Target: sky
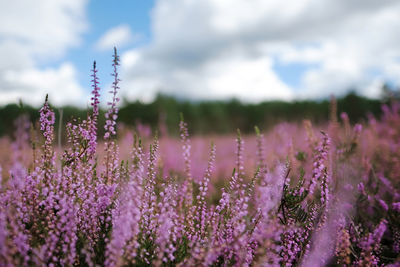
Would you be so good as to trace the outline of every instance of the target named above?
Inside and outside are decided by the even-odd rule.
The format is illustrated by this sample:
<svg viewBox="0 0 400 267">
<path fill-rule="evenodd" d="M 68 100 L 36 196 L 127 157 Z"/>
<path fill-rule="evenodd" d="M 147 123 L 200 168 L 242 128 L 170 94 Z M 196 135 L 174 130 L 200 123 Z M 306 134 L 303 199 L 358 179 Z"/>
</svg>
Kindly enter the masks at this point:
<svg viewBox="0 0 400 267">
<path fill-rule="evenodd" d="M 398 86 L 400 81 L 400 0 L 298 0 L 294 1 L 266 0 L 124 0 L 117 1 L 95 0 L 18 0 L 12 1 L 0 0 L 0 105 L 21 101 L 36 106 L 41 105 L 47 93 L 52 104 L 59 105 L 89 106 L 91 87 L 90 70 L 95 59 L 99 70 L 100 83 L 104 99 L 108 99 L 111 80 L 113 46 L 117 46 L 121 60 L 120 71 L 121 81 L 120 97 L 129 101 L 152 101 L 159 92 L 183 99 L 200 100 L 236 98 L 246 102 L 259 102 L 267 100 L 280 100 L 319 99 L 332 95 L 341 96 L 352 90 L 362 95 L 375 98 L 380 96 L 380 89 L 385 82 Z"/>
</svg>

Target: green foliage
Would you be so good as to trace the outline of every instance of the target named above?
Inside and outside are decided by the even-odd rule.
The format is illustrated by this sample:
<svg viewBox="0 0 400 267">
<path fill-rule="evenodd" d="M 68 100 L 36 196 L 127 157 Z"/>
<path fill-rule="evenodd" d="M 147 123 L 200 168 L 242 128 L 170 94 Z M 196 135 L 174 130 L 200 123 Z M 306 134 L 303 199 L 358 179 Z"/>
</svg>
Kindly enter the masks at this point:
<svg viewBox="0 0 400 267">
<path fill-rule="evenodd" d="M 298 151 L 295 156 L 297 160 L 298 160 L 302 162 L 304 162 L 306 159 L 306 153 L 303 151 Z"/>
<path fill-rule="evenodd" d="M 317 101 L 305 100 L 292 102 L 276 101 L 270 101 L 257 104 L 246 104 L 234 99 L 227 101 L 210 101 L 198 102 L 182 101 L 169 96 L 159 95 L 152 103 L 132 102 L 124 102 L 119 111 L 119 122 L 133 126 L 139 122 L 150 125 L 153 130 L 158 129 L 161 123 L 165 123 L 170 134 L 177 135 L 178 131 L 177 126 L 179 122 L 181 113 L 185 114 L 185 120 L 191 122 L 191 132 L 195 134 L 224 134 L 232 132 L 239 127 L 243 133 L 253 133 L 255 124 L 266 130 L 281 122 L 294 122 L 309 119 L 314 123 L 323 123 L 329 119 L 329 100 Z M 338 113 L 347 112 L 351 122 L 366 119 L 366 115 L 370 113 L 376 116 L 380 115 L 382 101 L 365 98 L 354 93 L 350 93 L 344 97 L 337 100 Z M 24 113 L 28 113 L 33 123 L 39 119 L 35 108 L 24 105 L 10 104 L 0 108 L 0 135 L 12 135 L 13 123 L 18 116 Z M 85 118 L 88 111 L 74 107 L 67 106 L 62 108 L 64 121 L 69 121 L 73 118 Z M 100 110 L 99 125 L 104 125 L 104 111 Z M 55 109 L 56 117 L 58 121 L 60 109 Z M 99 127 L 99 136 L 104 133 L 103 127 Z M 54 129 L 58 129 L 57 123 Z M 61 128 L 64 133 L 65 128 Z"/>
<path fill-rule="evenodd" d="M 309 215 L 307 211 L 302 207 L 303 202 L 308 195 L 308 191 L 306 190 L 300 194 L 299 191 L 304 185 L 304 178 L 305 172 L 301 167 L 300 172 L 300 176 L 297 183 L 294 187 L 291 187 L 284 185 L 282 198 L 281 203 L 279 209 L 282 213 L 283 218 L 282 223 L 286 224 L 289 218 L 290 218 L 297 222 L 304 222 Z M 289 168 L 287 174 L 289 174 Z"/>
</svg>

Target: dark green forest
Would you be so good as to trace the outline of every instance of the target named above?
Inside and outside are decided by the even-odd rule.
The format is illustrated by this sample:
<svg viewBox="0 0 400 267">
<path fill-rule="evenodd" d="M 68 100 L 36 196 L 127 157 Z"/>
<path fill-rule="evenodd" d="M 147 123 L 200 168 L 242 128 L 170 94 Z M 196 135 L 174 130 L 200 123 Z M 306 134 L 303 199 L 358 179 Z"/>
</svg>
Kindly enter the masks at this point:
<svg viewBox="0 0 400 267">
<path fill-rule="evenodd" d="M 292 102 L 270 101 L 254 104 L 243 103 L 237 100 L 221 101 L 206 101 L 200 102 L 184 101 L 160 94 L 152 103 L 132 102 L 123 102 L 119 112 L 119 121 L 128 126 L 134 127 L 138 122 L 151 126 L 152 130 L 159 129 L 161 125 L 165 125 L 169 134 L 176 135 L 178 131 L 179 116 L 181 112 L 188 122 L 192 134 L 223 134 L 232 133 L 238 128 L 245 133 L 251 133 L 256 125 L 266 130 L 281 122 L 300 122 L 304 119 L 309 119 L 316 124 L 325 122 L 329 119 L 330 99 L 318 101 L 305 100 Z M 379 100 L 365 98 L 354 93 L 350 93 L 345 96 L 337 99 L 337 113 L 346 112 L 352 122 L 365 120 L 369 113 L 379 118 L 381 111 L 381 105 L 390 100 L 384 99 Z M 0 108 L 0 135 L 12 135 L 14 130 L 14 121 L 21 114 L 28 114 L 32 123 L 37 122 L 39 115 L 38 108 L 20 104 L 8 104 Z M 85 118 L 88 111 L 67 105 L 66 107 L 53 107 L 56 112 L 57 124 L 60 118 L 60 112 L 62 109 L 62 121 L 68 121 L 72 118 Z M 104 110 L 100 110 L 100 125 L 104 124 Z"/>
</svg>

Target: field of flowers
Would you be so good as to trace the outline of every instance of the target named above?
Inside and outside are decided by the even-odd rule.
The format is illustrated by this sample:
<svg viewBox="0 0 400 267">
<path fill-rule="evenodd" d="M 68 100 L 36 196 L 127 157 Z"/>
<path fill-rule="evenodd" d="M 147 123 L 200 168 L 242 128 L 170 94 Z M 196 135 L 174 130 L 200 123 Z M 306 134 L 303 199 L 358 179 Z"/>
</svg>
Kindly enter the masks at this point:
<svg viewBox="0 0 400 267">
<path fill-rule="evenodd" d="M 103 138 L 97 136 L 99 104 L 100 89 L 94 63 L 93 76 L 92 108 L 87 117 L 67 122 L 67 144 L 62 149 L 55 141 L 55 116 L 47 99 L 40 111 L 39 129 L 30 126 L 25 116 L 16 121 L 15 137 L 12 142 L 5 138 L 1 139 L 0 226 L 0 266 L 265 266 L 400 266 L 400 103 L 395 102 L 383 107 L 383 118 L 371 118 L 362 124 L 351 125 L 346 114 L 337 116 L 333 100 L 330 122 L 316 128 L 309 120 L 298 124 L 281 124 L 265 134 L 256 127 L 254 135 L 213 136 L 189 138 L 190 123 L 180 120 L 180 140 L 167 136 L 148 133 L 142 136 L 123 128 L 117 135 L 118 101 L 118 55 L 114 53 L 114 79 Z"/>
</svg>

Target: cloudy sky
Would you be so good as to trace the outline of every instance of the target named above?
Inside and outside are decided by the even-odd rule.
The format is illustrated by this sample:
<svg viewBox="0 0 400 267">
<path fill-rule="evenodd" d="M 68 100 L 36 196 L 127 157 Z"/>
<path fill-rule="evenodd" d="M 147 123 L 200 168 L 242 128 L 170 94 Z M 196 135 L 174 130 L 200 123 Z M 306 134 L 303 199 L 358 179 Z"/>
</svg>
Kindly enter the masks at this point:
<svg viewBox="0 0 400 267">
<path fill-rule="evenodd" d="M 340 95 L 355 87 L 360 94 L 371 97 L 379 96 L 381 86 L 385 81 L 395 85 L 400 85 L 400 0 L 300 0 L 292 1 L 270 0 L 130 0 L 123 1 L 89 0 L 0 0 L 0 105 L 20 100 L 35 105 L 42 103 L 46 92 L 54 105 L 71 104 L 86 106 L 90 97 L 90 71 L 93 60 L 97 60 L 103 95 L 107 92 L 110 81 L 112 47 L 117 45 L 121 56 L 121 95 L 129 100 L 151 101 L 158 92 L 194 100 L 205 99 L 228 99 L 233 97 L 249 102 L 258 102 L 270 99 L 288 100 L 325 97 L 331 94 Z"/>
</svg>

